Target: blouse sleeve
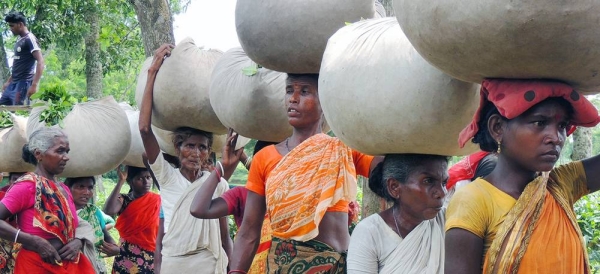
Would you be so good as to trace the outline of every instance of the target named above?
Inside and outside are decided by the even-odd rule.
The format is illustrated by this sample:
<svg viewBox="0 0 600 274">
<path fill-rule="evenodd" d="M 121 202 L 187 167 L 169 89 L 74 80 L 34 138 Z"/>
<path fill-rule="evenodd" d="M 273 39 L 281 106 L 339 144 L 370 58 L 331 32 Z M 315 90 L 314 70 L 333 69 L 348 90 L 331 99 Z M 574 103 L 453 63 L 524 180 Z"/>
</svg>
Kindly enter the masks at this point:
<svg viewBox="0 0 600 274">
<path fill-rule="evenodd" d="M 167 185 L 175 181 L 174 180 L 168 180 L 174 176 L 175 176 L 176 169 L 169 164 L 164 158 L 161 152 L 156 159 L 154 163 L 150 164 L 150 167 L 155 176 L 157 180 L 159 185 Z"/>
<path fill-rule="evenodd" d="M 265 184 L 266 180 L 265 171 L 265 155 L 267 155 L 266 151 L 267 150 L 263 149 L 256 154 L 252 162 L 249 172 L 246 187 L 248 190 L 252 191 L 261 196 L 265 196 Z"/>
<path fill-rule="evenodd" d="M 365 222 L 368 219 L 365 219 L 356 226 L 351 236 L 348 252 L 347 263 L 347 267 L 348 273 L 378 273 L 378 263 L 379 259 L 377 255 L 375 243 L 377 242 L 373 237 L 373 232 Z"/>
<path fill-rule="evenodd" d="M 485 235 L 488 224 L 487 204 L 485 202 L 482 195 L 475 195 L 472 191 L 475 189 L 468 186 L 458 190 L 451 199 L 446 212 L 446 217 L 445 230 L 447 231 L 453 228 L 460 228 L 468 231 L 483 239 Z"/>
<path fill-rule="evenodd" d="M 23 181 L 15 184 L 11 187 L 4 197 L 1 202 L 13 215 L 18 213 L 26 209 L 30 208 L 34 206 L 35 186 L 34 182 L 27 181 Z"/>
<path fill-rule="evenodd" d="M 360 175 L 368 178 L 369 177 L 371 164 L 374 158 L 374 156 L 366 155 L 354 150 L 352 150 L 352 155 L 357 175 Z"/>
<path fill-rule="evenodd" d="M 572 205 L 583 196 L 588 194 L 589 190 L 587 187 L 587 180 L 584 167 L 582 161 L 575 161 L 570 163 L 563 165 L 554 168 L 550 174 L 550 176 L 558 186 L 561 189 L 566 193 L 570 203 Z"/>
</svg>

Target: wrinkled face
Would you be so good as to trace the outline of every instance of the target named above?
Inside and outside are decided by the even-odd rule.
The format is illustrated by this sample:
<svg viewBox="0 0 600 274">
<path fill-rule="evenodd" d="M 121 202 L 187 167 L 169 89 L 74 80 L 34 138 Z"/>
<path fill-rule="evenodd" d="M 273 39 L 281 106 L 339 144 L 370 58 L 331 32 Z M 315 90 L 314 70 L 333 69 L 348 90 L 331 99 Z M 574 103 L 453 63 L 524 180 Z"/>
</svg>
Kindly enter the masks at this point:
<svg viewBox="0 0 600 274">
<path fill-rule="evenodd" d="M 131 188 L 134 192 L 140 194 L 144 194 L 151 190 L 152 184 L 152 179 L 151 175 L 149 171 L 143 171 L 141 172 L 135 176 L 129 184 Z"/>
<path fill-rule="evenodd" d="M 403 211 L 415 219 L 426 220 L 434 218 L 442 208 L 446 191 L 445 185 L 448 179 L 447 164 L 446 160 L 429 160 L 423 162 L 420 166 L 414 169 L 408 177 L 406 182 L 397 184 L 396 185 L 398 192 L 393 189 L 395 184 L 389 181 L 394 179 L 388 180 L 388 189 L 389 193 L 399 193 L 397 202 L 401 211 Z"/>
<path fill-rule="evenodd" d="M 8 23 L 10 30 L 12 33 L 12 34 L 16 36 L 20 34 L 21 33 L 24 26 L 23 23 Z"/>
<path fill-rule="evenodd" d="M 51 174 L 55 175 L 59 174 L 63 172 L 67 163 L 69 160 L 68 154 L 70 150 L 69 146 L 69 142 L 66 136 L 62 136 L 58 137 L 55 137 L 53 141 L 53 145 L 44 152 L 36 151 L 35 156 L 38 162 L 38 165 L 41 165 L 45 170 Z"/>
<path fill-rule="evenodd" d="M 209 140 L 207 137 L 200 135 L 192 135 L 184 141 L 178 149 L 179 155 L 179 159 L 181 164 L 181 168 L 192 170 L 200 170 L 202 165 L 208 158 L 210 154 Z"/>
<path fill-rule="evenodd" d="M 318 83 L 313 79 L 309 77 L 301 77 L 288 77 L 286 84 L 286 94 L 285 99 L 289 124 L 295 127 L 304 127 L 313 125 L 320 122 L 322 116 L 322 112 L 318 96 Z"/>
<path fill-rule="evenodd" d="M 559 157 L 566 138 L 566 133 L 570 118 L 566 108 L 558 102 L 554 100 L 543 101 L 518 117 L 507 122 L 502 133 L 501 157 L 505 157 L 515 163 L 521 168 L 529 172 L 549 171 L 553 168 Z"/>
<path fill-rule="evenodd" d="M 80 179 L 75 182 L 70 188 L 73 197 L 74 203 L 78 209 L 82 208 L 89 203 L 93 196 L 94 186 L 94 182 L 90 177 L 85 179 Z"/>
</svg>

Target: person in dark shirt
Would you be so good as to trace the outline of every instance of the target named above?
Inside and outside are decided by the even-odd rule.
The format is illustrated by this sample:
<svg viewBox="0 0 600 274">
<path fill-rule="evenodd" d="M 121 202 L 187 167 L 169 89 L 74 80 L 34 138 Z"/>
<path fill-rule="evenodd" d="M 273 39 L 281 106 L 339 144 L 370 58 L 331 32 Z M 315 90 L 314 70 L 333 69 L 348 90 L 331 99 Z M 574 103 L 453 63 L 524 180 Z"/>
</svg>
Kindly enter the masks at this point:
<svg viewBox="0 0 600 274">
<path fill-rule="evenodd" d="M 17 42 L 15 43 L 12 70 L 12 74 L 4 84 L 2 88 L 3 92 L 0 98 L 0 105 L 23 105 L 26 100 L 37 91 L 39 81 L 42 75 L 44 67 L 44 60 L 36 37 L 28 31 L 27 24 L 27 20 L 22 12 L 12 12 L 6 15 L 5 20 L 8 24 L 13 35 L 18 36 Z"/>
</svg>

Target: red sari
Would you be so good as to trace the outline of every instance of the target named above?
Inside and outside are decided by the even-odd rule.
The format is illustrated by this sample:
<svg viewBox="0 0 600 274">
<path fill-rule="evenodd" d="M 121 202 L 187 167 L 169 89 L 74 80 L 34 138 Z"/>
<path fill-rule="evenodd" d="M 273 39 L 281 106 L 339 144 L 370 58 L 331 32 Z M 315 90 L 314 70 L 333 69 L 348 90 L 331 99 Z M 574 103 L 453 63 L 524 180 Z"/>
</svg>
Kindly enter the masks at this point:
<svg viewBox="0 0 600 274">
<path fill-rule="evenodd" d="M 35 173 L 27 173 L 18 180 L 23 181 L 28 181 L 35 182 L 36 188 L 35 197 L 33 226 L 53 235 L 57 238 L 64 244 L 66 244 L 75 238 L 75 232 L 77 221 L 74 217 L 75 213 L 70 209 L 68 198 L 59 190 L 59 186 L 52 181 L 44 177 L 36 175 Z M 64 274 L 70 273 L 95 274 L 93 266 L 85 256 L 81 256 L 81 251 L 74 261 L 63 260 L 61 265 L 45 263 L 37 252 L 23 249 L 18 252 L 15 267 L 15 273 L 28 273 L 35 274 L 39 273 Z"/>
</svg>

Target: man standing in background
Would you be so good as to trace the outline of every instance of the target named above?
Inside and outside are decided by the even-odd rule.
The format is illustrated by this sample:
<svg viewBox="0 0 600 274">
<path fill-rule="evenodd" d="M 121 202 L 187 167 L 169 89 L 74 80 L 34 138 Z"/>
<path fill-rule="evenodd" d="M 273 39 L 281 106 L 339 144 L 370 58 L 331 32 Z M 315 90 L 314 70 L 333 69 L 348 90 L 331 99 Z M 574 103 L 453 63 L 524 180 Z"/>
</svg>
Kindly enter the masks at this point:
<svg viewBox="0 0 600 274">
<path fill-rule="evenodd" d="M 6 15 L 5 20 L 8 24 L 13 35 L 18 36 L 17 42 L 15 43 L 13 61 L 11 72 L 12 72 L 6 83 L 2 87 L 3 92 L 0 98 L 0 105 L 23 105 L 26 100 L 37 91 L 39 81 L 42 75 L 44 67 L 44 62 L 40 47 L 35 36 L 27 30 L 27 20 L 22 12 L 12 11 Z"/>
</svg>

